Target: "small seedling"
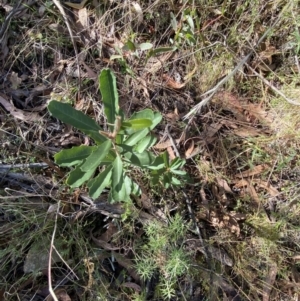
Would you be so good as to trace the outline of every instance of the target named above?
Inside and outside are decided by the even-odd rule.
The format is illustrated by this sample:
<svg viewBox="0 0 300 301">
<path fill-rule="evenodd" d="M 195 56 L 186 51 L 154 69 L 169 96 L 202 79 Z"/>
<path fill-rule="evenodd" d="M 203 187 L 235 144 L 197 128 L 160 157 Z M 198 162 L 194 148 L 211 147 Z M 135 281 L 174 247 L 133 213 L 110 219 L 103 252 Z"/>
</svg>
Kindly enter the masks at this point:
<svg viewBox="0 0 300 301">
<path fill-rule="evenodd" d="M 115 76 L 109 69 L 105 69 L 100 73 L 99 81 L 105 113 L 109 127 L 109 131 L 105 131 L 90 117 L 75 109 L 70 105 L 53 100 L 48 104 L 48 109 L 52 115 L 62 121 L 75 127 L 83 132 L 95 141 L 95 145 L 91 146 L 82 145 L 61 151 L 54 156 L 57 165 L 75 168 L 70 172 L 66 182 L 71 187 L 78 187 L 86 183 L 91 197 L 98 198 L 106 187 L 110 187 L 109 202 L 129 201 L 131 194 L 140 196 L 140 189 L 130 176 L 130 170 L 134 167 L 149 170 L 152 184 L 162 184 L 166 189 L 171 185 L 181 185 L 179 178 L 185 179 L 188 175 L 182 169 L 185 163 L 183 159 L 177 158 L 170 162 L 167 152 L 157 156 L 149 150 L 156 142 L 156 137 L 151 134 L 151 130 L 162 120 L 162 115 L 149 109 L 142 110 L 133 114 L 129 119 L 125 119 L 124 114 L 119 108 L 118 96 Z"/>
</svg>

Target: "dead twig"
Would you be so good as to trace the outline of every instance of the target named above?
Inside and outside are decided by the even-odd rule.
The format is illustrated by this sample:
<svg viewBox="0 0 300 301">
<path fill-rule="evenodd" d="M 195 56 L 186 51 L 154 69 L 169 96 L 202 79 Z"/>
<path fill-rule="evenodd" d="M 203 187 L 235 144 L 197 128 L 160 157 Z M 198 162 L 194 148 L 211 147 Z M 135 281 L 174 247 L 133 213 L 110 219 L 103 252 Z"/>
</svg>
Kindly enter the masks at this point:
<svg viewBox="0 0 300 301">
<path fill-rule="evenodd" d="M 48 281 L 49 291 L 54 301 L 58 301 L 58 300 L 56 296 L 52 287 L 52 279 L 51 270 L 52 258 L 52 254 L 54 247 L 54 242 L 57 226 L 57 219 L 59 212 L 60 205 L 60 201 L 58 202 L 57 211 L 55 217 L 55 222 L 53 231 L 52 235 L 50 248 L 49 253 L 48 270 Z"/>
<path fill-rule="evenodd" d="M 7 170 L 17 168 L 23 169 L 28 168 L 47 168 L 48 166 L 48 164 L 46 163 L 30 163 L 28 164 L 0 164 L 0 170 Z"/>
</svg>

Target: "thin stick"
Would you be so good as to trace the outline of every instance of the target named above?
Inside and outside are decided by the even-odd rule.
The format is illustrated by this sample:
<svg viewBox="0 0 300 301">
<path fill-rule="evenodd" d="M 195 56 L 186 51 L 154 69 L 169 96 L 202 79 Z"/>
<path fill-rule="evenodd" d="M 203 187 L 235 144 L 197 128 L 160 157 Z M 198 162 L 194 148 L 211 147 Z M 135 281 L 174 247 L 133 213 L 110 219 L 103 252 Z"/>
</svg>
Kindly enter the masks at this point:
<svg viewBox="0 0 300 301">
<path fill-rule="evenodd" d="M 175 144 L 174 140 L 170 134 L 169 131 L 169 124 L 167 124 L 165 130 L 168 137 L 171 143 L 175 153 L 178 158 L 180 158 L 180 155 L 178 150 Z"/>
<path fill-rule="evenodd" d="M 23 169 L 28 168 L 44 168 L 48 167 L 48 164 L 46 163 L 31 163 L 27 164 L 0 164 L 0 170 L 3 169 L 8 169 L 19 168 Z"/>
<path fill-rule="evenodd" d="M 49 253 L 48 270 L 48 281 L 49 291 L 54 301 L 58 301 L 57 297 L 56 296 L 52 287 L 52 277 L 51 273 L 52 257 L 52 253 L 54 246 L 54 242 L 57 226 L 57 219 L 59 212 L 60 204 L 60 200 L 58 203 L 57 210 L 55 218 L 55 222 L 53 231 Z"/>
</svg>

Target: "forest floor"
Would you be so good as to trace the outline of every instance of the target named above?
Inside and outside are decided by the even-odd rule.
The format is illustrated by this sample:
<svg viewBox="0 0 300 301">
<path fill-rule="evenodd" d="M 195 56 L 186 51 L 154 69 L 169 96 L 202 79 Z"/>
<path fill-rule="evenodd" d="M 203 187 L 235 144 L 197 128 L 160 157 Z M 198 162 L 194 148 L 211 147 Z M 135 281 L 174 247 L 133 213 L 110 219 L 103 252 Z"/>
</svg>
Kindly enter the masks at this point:
<svg viewBox="0 0 300 301">
<path fill-rule="evenodd" d="M 0 300 L 73 300 L 264 300 L 299 300 L 300 288 L 300 150 L 300 32 L 300 9 L 298 0 L 250 1 L 153 0 L 143 1 L 89 0 L 65 2 L 42 0 L 0 0 L 0 145 Z M 83 133 L 51 116 L 47 108 L 51 99 L 67 103 L 91 117 L 101 126 L 106 127 L 98 77 L 104 68 L 109 68 L 116 76 L 120 106 L 126 116 L 146 108 L 162 113 L 163 119 L 153 132 L 158 142 L 150 149 L 156 155 L 167 152 L 170 158 L 180 157 L 185 160 L 184 169 L 190 177 L 189 182 L 167 188 L 151 184 L 151 174 L 137 168 L 127 171 L 140 184 L 141 196 L 128 202 L 109 203 L 106 189 L 97 200 L 90 197 L 86 186 L 71 188 L 65 183 L 71 168 L 55 165 L 54 155 L 63 149 L 94 143 Z"/>
</svg>

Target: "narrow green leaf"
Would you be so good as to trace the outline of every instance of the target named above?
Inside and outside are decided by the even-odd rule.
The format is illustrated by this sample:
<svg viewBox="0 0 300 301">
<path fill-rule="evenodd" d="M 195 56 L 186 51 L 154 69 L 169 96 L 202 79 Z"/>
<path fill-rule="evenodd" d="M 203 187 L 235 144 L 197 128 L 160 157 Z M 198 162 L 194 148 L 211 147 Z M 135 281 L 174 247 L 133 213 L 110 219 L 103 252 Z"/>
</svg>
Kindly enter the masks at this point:
<svg viewBox="0 0 300 301">
<path fill-rule="evenodd" d="M 163 53 L 172 51 L 172 52 L 176 50 L 178 48 L 176 47 L 159 47 L 161 48 L 157 48 L 152 50 L 151 49 L 148 55 L 148 57 L 159 55 Z"/>
<path fill-rule="evenodd" d="M 136 152 L 141 153 L 155 144 L 157 140 L 157 138 L 152 135 L 149 135 L 140 140 L 136 146 L 135 149 Z"/>
<path fill-rule="evenodd" d="M 160 123 L 162 119 L 162 115 L 158 112 L 154 112 L 154 115 L 152 121 L 152 126 L 150 128 L 151 130 L 155 128 L 157 124 L 159 124 Z"/>
<path fill-rule="evenodd" d="M 54 155 L 55 163 L 59 165 L 59 166 L 68 167 L 78 164 L 85 159 L 95 150 L 95 146 L 90 146 L 83 145 L 79 146 L 73 147 L 70 149 L 65 149 Z"/>
<path fill-rule="evenodd" d="M 151 43 L 142 43 L 138 45 L 138 46 L 141 51 L 149 50 L 153 48 L 153 44 Z"/>
<path fill-rule="evenodd" d="M 136 51 L 136 45 L 130 40 L 128 40 L 125 45 L 122 49 L 126 51 L 126 50 L 135 51 Z"/>
<path fill-rule="evenodd" d="M 72 187 L 72 188 L 81 186 L 84 182 L 88 181 L 94 173 L 94 170 L 90 170 L 86 172 L 83 172 L 80 167 L 82 166 L 78 165 L 72 172 L 70 172 L 69 176 L 66 181 L 68 185 Z"/>
<path fill-rule="evenodd" d="M 123 56 L 121 55 L 111 55 L 110 58 L 110 60 L 121 59 L 123 59 Z"/>
<path fill-rule="evenodd" d="M 186 171 L 181 170 L 177 170 L 171 169 L 169 170 L 174 174 L 183 176 L 187 175 Z"/>
<path fill-rule="evenodd" d="M 112 165 L 110 165 L 106 167 L 105 170 L 100 173 L 100 174 L 87 184 L 87 185 L 89 188 L 89 195 L 94 199 L 99 197 L 104 189 L 104 188 L 108 186 L 111 180 L 112 170 Z"/>
<path fill-rule="evenodd" d="M 100 144 L 107 140 L 109 139 L 105 137 L 100 134 L 99 131 L 91 131 L 85 130 L 83 131 L 82 129 L 83 132 L 89 136 L 98 144 Z"/>
<path fill-rule="evenodd" d="M 112 179 L 112 197 L 114 201 L 124 201 L 124 200 L 126 196 L 126 190 L 124 184 L 123 164 L 122 160 L 121 160 L 120 156 L 117 156 L 113 164 Z"/>
<path fill-rule="evenodd" d="M 122 127 L 126 127 L 131 128 L 134 130 L 139 130 L 153 126 L 152 125 L 152 121 L 149 119 L 135 119 L 133 120 L 127 120 L 123 122 L 122 123 Z"/>
<path fill-rule="evenodd" d="M 173 176 L 172 175 L 171 184 L 172 184 L 176 186 L 182 185 L 181 184 L 180 180 L 176 178 Z"/>
<path fill-rule="evenodd" d="M 124 183 L 127 195 L 128 195 L 132 194 L 137 196 L 141 195 L 141 190 L 139 186 L 134 182 L 133 183 L 132 179 L 127 176 L 125 176 L 125 180 Z"/>
<path fill-rule="evenodd" d="M 149 129 L 144 129 L 130 135 L 123 143 L 129 146 L 133 146 L 135 145 L 149 133 Z"/>
<path fill-rule="evenodd" d="M 83 132 L 88 131 L 94 131 L 98 132 L 101 128 L 94 120 L 80 111 L 74 109 L 71 105 L 53 100 L 48 104 L 48 109 L 52 115 L 65 123 L 69 124 L 83 131 Z"/>
<path fill-rule="evenodd" d="M 187 21 L 190 27 L 190 29 L 193 33 L 194 32 L 194 28 L 195 28 L 193 19 L 192 18 L 190 15 L 185 16 L 187 17 Z"/>
<path fill-rule="evenodd" d="M 168 167 L 170 166 L 169 161 L 169 155 L 167 151 L 166 151 L 160 156 L 162 156 L 165 166 Z"/>
<path fill-rule="evenodd" d="M 101 73 L 99 78 L 101 95 L 102 95 L 102 99 L 104 104 L 104 111 L 111 130 L 112 132 L 114 129 L 114 125 L 116 116 L 119 114 L 119 108 L 118 95 L 116 83 L 116 79 L 114 75 L 110 69 L 103 69 Z"/>
<path fill-rule="evenodd" d="M 170 166 L 172 167 L 170 168 L 174 170 L 181 168 L 185 165 L 186 161 L 180 158 L 177 158 L 173 159 Z"/>
<path fill-rule="evenodd" d="M 165 165 L 164 161 L 162 157 L 163 156 L 158 156 L 158 158 L 157 156 L 153 162 L 152 162 L 150 166 L 147 166 L 148 169 L 153 170 L 159 170 L 164 169 Z"/>
<path fill-rule="evenodd" d="M 89 156 L 81 166 L 81 170 L 86 172 L 92 169 L 93 170 L 94 170 L 99 166 L 102 161 L 106 156 L 111 148 L 112 144 L 111 140 L 107 140 L 96 148 L 94 152 Z"/>
</svg>

